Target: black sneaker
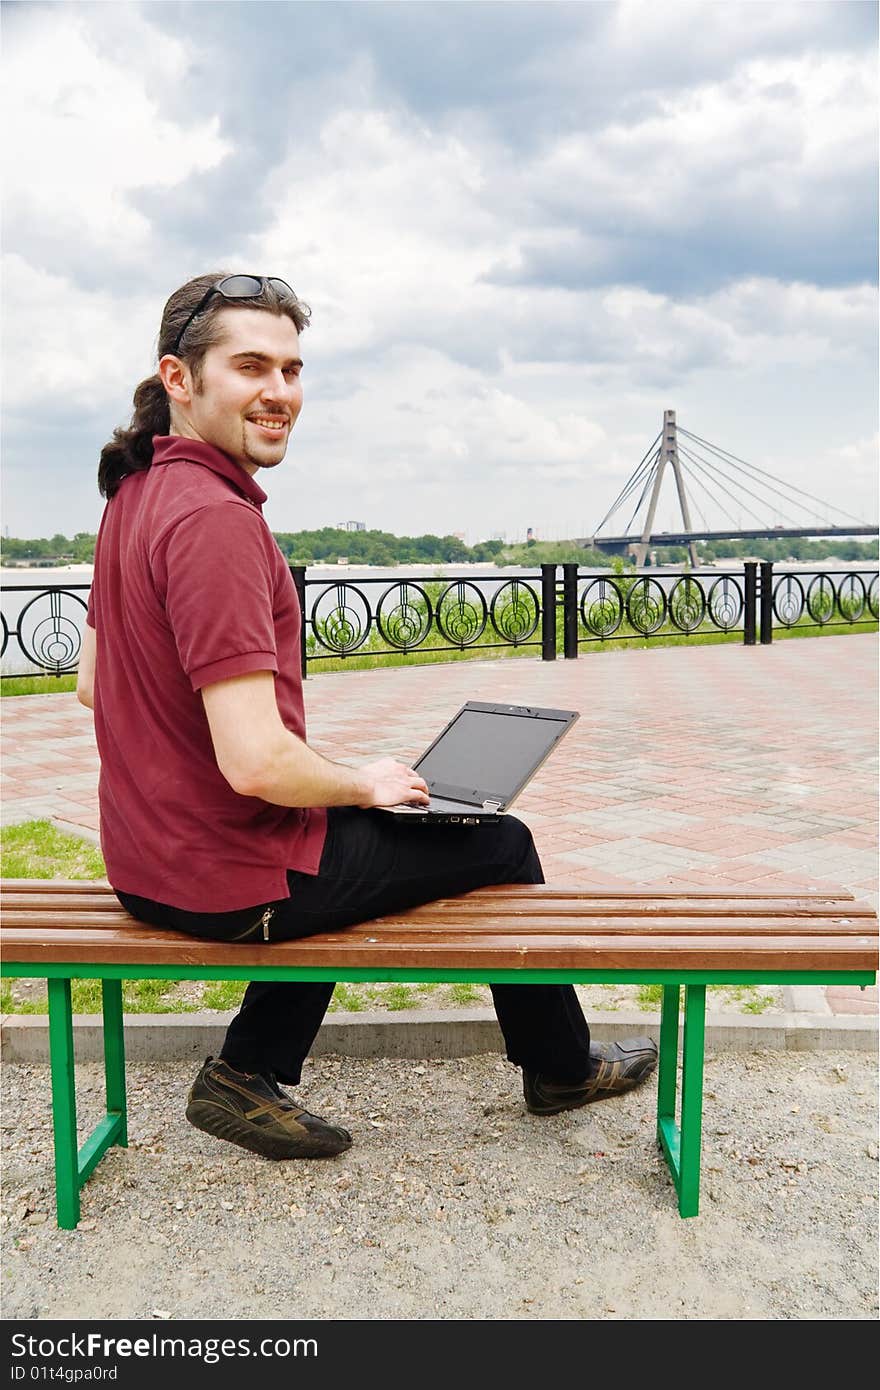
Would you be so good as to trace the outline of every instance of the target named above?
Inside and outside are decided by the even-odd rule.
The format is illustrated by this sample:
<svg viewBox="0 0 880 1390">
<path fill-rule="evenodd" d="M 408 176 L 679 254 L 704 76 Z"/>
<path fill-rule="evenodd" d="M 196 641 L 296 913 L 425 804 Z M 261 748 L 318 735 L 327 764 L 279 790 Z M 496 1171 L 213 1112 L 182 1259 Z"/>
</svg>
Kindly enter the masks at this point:
<svg viewBox="0 0 880 1390">
<path fill-rule="evenodd" d="M 646 1037 L 609 1044 L 595 1043 L 590 1046 L 591 1074 L 583 1083 L 570 1084 L 555 1082 L 541 1074 L 523 1069 L 523 1087 L 527 1110 L 532 1114 L 551 1115 L 628 1092 L 646 1080 L 656 1068 L 658 1055 L 656 1043 Z"/>
<path fill-rule="evenodd" d="M 317 1158 L 337 1155 L 351 1146 L 352 1137 L 344 1128 L 332 1125 L 295 1105 L 274 1080 L 260 1074 L 237 1071 L 223 1060 L 208 1057 L 196 1078 L 189 1094 L 186 1117 L 196 1128 L 270 1159 Z"/>
</svg>

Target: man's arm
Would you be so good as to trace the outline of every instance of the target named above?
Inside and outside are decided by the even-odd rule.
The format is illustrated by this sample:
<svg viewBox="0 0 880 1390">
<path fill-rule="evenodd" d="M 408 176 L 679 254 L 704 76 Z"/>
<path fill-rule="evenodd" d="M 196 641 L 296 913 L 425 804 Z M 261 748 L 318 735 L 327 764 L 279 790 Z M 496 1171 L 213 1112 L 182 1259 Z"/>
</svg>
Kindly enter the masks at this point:
<svg viewBox="0 0 880 1390">
<path fill-rule="evenodd" d="M 86 623 L 83 630 L 83 636 L 77 674 L 76 696 L 80 703 L 89 708 L 94 708 L 94 685 L 96 654 L 96 634 L 95 629 Z"/>
<path fill-rule="evenodd" d="M 365 807 L 394 805 L 403 802 L 428 803 L 427 784 L 411 769 L 389 758 L 360 769 L 351 769 L 324 759 L 283 725 L 276 702 L 274 676 L 271 671 L 260 671 L 218 682 L 201 689 L 218 767 L 232 788 L 241 795 L 257 797 L 273 804 L 295 807 L 354 805 Z"/>
</svg>

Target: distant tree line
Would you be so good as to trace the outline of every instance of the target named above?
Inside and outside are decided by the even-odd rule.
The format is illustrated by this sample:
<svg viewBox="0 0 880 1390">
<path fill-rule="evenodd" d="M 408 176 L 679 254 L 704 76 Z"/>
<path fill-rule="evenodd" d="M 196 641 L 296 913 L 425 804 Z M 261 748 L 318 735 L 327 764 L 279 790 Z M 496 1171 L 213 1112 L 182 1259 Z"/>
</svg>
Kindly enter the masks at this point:
<svg viewBox="0 0 880 1390">
<path fill-rule="evenodd" d="M 318 530 L 289 533 L 274 533 L 277 543 L 290 564 L 334 563 L 341 558 L 347 558 L 350 563 L 385 566 L 401 563 L 445 563 L 493 561 L 503 548 L 503 541 L 489 540 L 469 548 L 456 536 L 427 534 L 416 537 L 403 537 L 381 531 L 341 531 L 332 526 Z"/>
<path fill-rule="evenodd" d="M 774 562 L 838 559 L 844 561 L 878 559 L 878 540 L 862 541 L 843 538 L 823 538 L 817 539 L 781 537 L 777 539 L 759 539 L 728 541 L 696 542 L 698 557 L 706 562 L 731 558 L 751 557 Z M 690 558 L 686 546 L 652 546 L 659 564 L 673 564 L 685 562 Z"/>
<path fill-rule="evenodd" d="M 0 543 L 0 552 L 5 563 L 15 560 L 56 560 L 63 563 L 67 562 L 92 563 L 96 539 L 96 534 L 79 532 L 71 539 L 58 533 L 50 538 L 24 539 L 5 536 Z"/>
<path fill-rule="evenodd" d="M 413 538 L 380 531 L 343 532 L 332 526 L 318 530 L 273 533 L 289 564 L 334 563 L 341 559 L 360 565 L 491 563 L 535 568 L 542 563 L 575 562 L 590 568 L 619 568 L 621 560 L 598 550 L 584 550 L 569 542 L 530 541 L 511 546 L 499 539 L 486 540 L 468 548 L 458 537 L 427 534 Z M 877 540 L 784 538 L 779 539 L 697 542 L 698 559 L 707 562 L 748 556 L 780 562 L 837 559 L 843 562 L 878 559 Z M 4 562 L 92 563 L 96 534 L 79 532 L 71 539 L 61 534 L 39 539 L 3 538 L 0 550 Z M 685 564 L 690 556 L 685 546 L 656 546 L 651 548 L 659 564 Z"/>
</svg>

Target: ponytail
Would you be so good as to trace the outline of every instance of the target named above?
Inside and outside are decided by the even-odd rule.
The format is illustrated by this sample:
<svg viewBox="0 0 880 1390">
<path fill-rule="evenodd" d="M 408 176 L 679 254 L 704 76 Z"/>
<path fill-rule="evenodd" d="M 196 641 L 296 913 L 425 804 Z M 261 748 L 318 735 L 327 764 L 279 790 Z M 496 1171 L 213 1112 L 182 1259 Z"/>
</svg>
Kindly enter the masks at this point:
<svg viewBox="0 0 880 1390">
<path fill-rule="evenodd" d="M 154 435 L 164 435 L 170 433 L 170 412 L 168 399 L 159 374 L 141 381 L 135 391 L 133 399 L 134 409 L 129 429 L 119 427 L 114 430 L 112 440 L 105 445 L 101 452 L 98 474 L 98 485 L 100 493 L 109 500 L 114 496 L 124 478 L 131 473 L 148 469 L 152 463 Z"/>
</svg>

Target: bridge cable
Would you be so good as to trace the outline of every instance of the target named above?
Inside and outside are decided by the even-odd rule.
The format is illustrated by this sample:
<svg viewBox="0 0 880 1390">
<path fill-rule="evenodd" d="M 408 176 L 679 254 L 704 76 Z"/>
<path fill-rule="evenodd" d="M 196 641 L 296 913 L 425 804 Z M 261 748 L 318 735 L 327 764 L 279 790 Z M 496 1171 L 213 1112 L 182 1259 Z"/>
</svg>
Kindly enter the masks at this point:
<svg viewBox="0 0 880 1390">
<path fill-rule="evenodd" d="M 697 455 L 700 461 L 708 468 L 726 478 L 743 491 L 757 500 L 763 505 L 772 507 L 777 515 L 784 515 L 776 503 L 759 495 L 744 487 L 741 477 L 733 477 L 723 472 L 719 466 L 701 455 Z M 796 527 L 801 524 L 796 519 L 792 520 L 786 516 L 785 520 L 791 525 Z M 794 499 L 786 498 L 784 499 L 796 507 L 803 506 Z M 761 482 L 757 482 L 757 486 L 767 486 Z"/>
<path fill-rule="evenodd" d="M 633 476 L 620 496 L 613 510 L 617 510 L 619 507 L 634 490 L 645 474 L 645 469 L 640 469 L 639 473 Z M 656 465 L 659 448 L 647 466 L 649 470 L 647 476 L 649 480 Z"/>
<path fill-rule="evenodd" d="M 816 513 L 810 513 L 803 503 L 796 498 L 781 490 L 773 487 L 769 484 L 764 482 L 762 478 L 753 479 L 749 473 L 750 481 L 754 482 L 756 486 L 764 487 L 768 491 L 772 492 L 781 497 L 787 502 L 796 507 L 812 515 L 812 519 L 821 520 Z M 727 458 L 720 458 L 720 464 L 732 468 L 732 465 Z M 702 459 L 708 465 L 710 460 Z M 768 505 L 775 505 L 768 500 Z M 718 451 L 714 451 L 718 456 Z M 703 446 L 707 448 L 712 446 Z M 760 473 L 762 470 L 756 470 Z M 766 475 L 771 477 L 774 475 Z"/>
<path fill-rule="evenodd" d="M 618 510 L 638 485 L 644 475 L 644 471 L 640 470 L 638 474 L 632 476 L 609 510 L 601 521 L 593 534 L 597 537 L 602 528 L 606 523 Z"/>
<path fill-rule="evenodd" d="M 643 476 L 646 468 L 652 467 L 660 450 L 658 448 L 648 464 L 644 458 L 628 481 L 608 512 L 599 524 L 594 535 L 598 533 L 607 520 L 614 514 L 638 484 Z"/>
<path fill-rule="evenodd" d="M 662 434 L 661 430 L 635 469 L 619 495 L 593 533 L 594 537 L 598 534 L 601 528 L 622 503 L 637 483 L 646 462 L 655 450 L 658 444 Z"/>
<path fill-rule="evenodd" d="M 693 479 L 699 482 L 700 486 L 704 489 L 711 498 L 713 502 L 734 526 L 737 529 L 741 529 L 741 525 L 724 507 L 724 506 L 712 492 L 705 480 L 701 479 Z M 692 457 L 679 446 L 679 454 L 685 454 L 689 459 Z M 694 477 L 693 470 L 689 467 L 687 470 L 689 476 Z M 717 529 L 706 524 L 705 529 L 708 531 Z M 698 466 L 694 464 L 695 469 Z"/>
<path fill-rule="evenodd" d="M 691 481 L 692 487 L 688 495 L 688 499 L 696 511 L 705 531 L 708 531 L 712 529 L 709 524 L 704 513 L 703 513 L 693 489 L 698 480 L 693 475 L 689 469 L 679 460 L 681 465 L 682 473 L 687 474 Z M 704 481 L 699 484 L 711 496 L 708 488 Z M 717 506 L 717 500 L 713 498 Z"/>
<path fill-rule="evenodd" d="M 659 458 L 660 450 L 658 449 L 653 464 L 635 508 L 623 534 L 629 536 L 629 530 L 644 501 L 649 489 L 653 484 L 659 464 Z"/>
<path fill-rule="evenodd" d="M 744 504 L 742 502 L 740 497 L 725 487 L 715 477 L 716 486 L 718 486 L 740 506 L 744 510 L 757 521 L 759 526 L 763 529 L 767 529 L 764 520 Z M 700 463 L 706 468 L 709 468 L 714 474 L 721 471 L 715 469 L 704 459 L 698 460 L 679 445 L 679 452 L 685 454 L 691 461 L 694 465 L 699 467 Z M 748 489 L 741 489 L 748 494 L 756 498 L 762 504 L 765 500 L 759 497 Z M 722 472 L 720 476 L 725 479 L 727 477 Z"/>
<path fill-rule="evenodd" d="M 783 482 L 786 481 L 753 465 L 713 445 L 679 426 L 678 433 L 682 433 L 693 440 L 711 449 L 714 453 L 723 455 L 741 464 L 755 472 L 762 473 L 776 481 Z M 834 510 L 851 520 L 864 524 L 860 519 L 842 509 L 819 498 L 792 484 L 786 483 L 787 488 L 809 498 L 827 509 Z"/>
<path fill-rule="evenodd" d="M 769 530 L 764 519 L 743 503 L 741 493 L 744 492 L 762 504 L 766 501 L 748 489 L 740 487 L 740 491 L 734 492 L 721 481 L 735 482 L 719 469 L 715 468 L 709 461 L 686 450 L 680 444 L 679 451 L 689 458 L 694 466 L 709 471 L 715 484 L 719 488 L 736 503 L 741 513 L 743 510 L 758 523 L 761 528 Z"/>
</svg>

